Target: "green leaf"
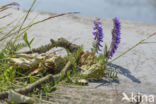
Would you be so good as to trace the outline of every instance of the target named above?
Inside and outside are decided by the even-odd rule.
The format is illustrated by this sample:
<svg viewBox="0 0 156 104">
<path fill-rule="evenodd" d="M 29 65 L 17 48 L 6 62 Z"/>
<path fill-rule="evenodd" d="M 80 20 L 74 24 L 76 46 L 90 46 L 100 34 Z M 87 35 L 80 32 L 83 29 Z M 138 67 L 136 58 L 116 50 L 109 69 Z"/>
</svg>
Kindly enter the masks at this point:
<svg viewBox="0 0 156 104">
<path fill-rule="evenodd" d="M 77 59 L 82 51 L 82 47 L 81 47 L 74 53 L 75 59 Z"/>
<path fill-rule="evenodd" d="M 35 82 L 35 78 L 34 80 L 33 75 L 32 77 L 30 73 L 29 75 L 30 84 L 31 83 Z"/>
<path fill-rule="evenodd" d="M 23 37 L 23 41 L 24 40 L 26 44 L 30 49 L 31 51 L 31 45 L 35 38 L 31 39 L 30 43 L 28 40 L 28 36 L 26 31 Z"/>
<path fill-rule="evenodd" d="M 23 37 L 23 39 L 29 48 L 30 48 L 30 45 L 28 39 L 27 33 L 26 31 Z"/>
<path fill-rule="evenodd" d="M 30 40 L 30 45 L 31 45 L 35 38 L 32 38 L 31 42 Z"/>
</svg>

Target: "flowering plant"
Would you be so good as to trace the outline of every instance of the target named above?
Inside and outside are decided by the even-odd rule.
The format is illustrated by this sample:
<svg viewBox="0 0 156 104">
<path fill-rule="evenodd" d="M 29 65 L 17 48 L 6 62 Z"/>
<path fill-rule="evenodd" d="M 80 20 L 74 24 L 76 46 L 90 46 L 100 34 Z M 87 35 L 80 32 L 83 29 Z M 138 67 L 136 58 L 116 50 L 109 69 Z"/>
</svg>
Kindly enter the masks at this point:
<svg viewBox="0 0 156 104">
<path fill-rule="evenodd" d="M 120 22 L 118 18 L 114 18 L 113 20 L 114 24 L 114 27 L 112 31 L 112 41 L 109 49 L 107 51 L 107 46 L 105 46 L 105 51 L 104 55 L 107 59 L 111 59 L 115 53 L 117 49 L 120 42 L 120 33 L 121 35 L 120 28 L 121 30 Z M 92 51 L 93 51 L 97 53 L 102 50 L 99 48 L 104 46 L 101 45 L 102 41 L 103 43 L 103 36 L 104 38 L 103 34 L 102 23 L 98 21 L 94 21 L 94 25 L 93 29 L 94 31 L 93 33 L 95 42 L 93 43 L 93 47 Z"/>
<path fill-rule="evenodd" d="M 120 42 L 120 33 L 121 35 L 120 30 L 120 22 L 118 18 L 114 18 L 113 20 L 114 24 L 114 27 L 112 31 L 112 40 L 111 45 L 109 49 L 106 54 L 106 55 L 109 60 L 112 56 L 113 57 L 114 54 L 117 49 Z"/>
<path fill-rule="evenodd" d="M 102 50 L 99 48 L 104 46 L 101 45 L 101 42 L 103 42 L 103 30 L 101 25 L 103 24 L 100 22 L 94 21 L 94 29 L 93 27 L 94 32 L 93 33 L 95 42 L 93 43 L 94 51 L 94 52 L 99 53 L 97 52 Z"/>
</svg>

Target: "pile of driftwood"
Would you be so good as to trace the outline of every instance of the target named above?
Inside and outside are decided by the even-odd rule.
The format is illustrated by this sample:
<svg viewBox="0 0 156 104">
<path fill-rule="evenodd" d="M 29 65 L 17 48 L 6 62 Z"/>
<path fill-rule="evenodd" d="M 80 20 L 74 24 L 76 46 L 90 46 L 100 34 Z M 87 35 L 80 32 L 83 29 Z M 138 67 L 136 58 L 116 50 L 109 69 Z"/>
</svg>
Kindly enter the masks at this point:
<svg viewBox="0 0 156 104">
<path fill-rule="evenodd" d="M 50 53 L 46 53 L 46 52 L 55 47 L 61 47 L 65 49 L 71 55 L 73 54 L 80 49 L 80 46 L 75 44 L 73 44 L 67 40 L 63 38 L 60 38 L 56 41 L 52 39 L 51 39 L 49 44 L 39 47 L 40 48 L 35 48 L 30 51 L 23 52 L 19 53 L 15 53 L 15 55 L 11 58 L 8 61 L 11 66 L 19 68 L 24 70 L 25 74 L 29 74 L 33 75 L 41 72 L 45 74 L 45 76 L 41 78 L 37 81 L 33 83 L 28 85 L 25 87 L 7 91 L 1 92 L 0 93 L 0 99 L 8 98 L 8 101 L 13 101 L 17 103 L 26 103 L 31 104 L 35 101 L 29 97 L 23 96 L 33 91 L 33 89 L 38 88 L 42 85 L 41 84 L 48 82 L 46 81 L 50 81 L 54 84 L 52 86 L 56 85 L 54 80 L 59 78 L 61 76 L 62 79 L 66 77 L 67 76 L 67 72 L 68 70 L 72 71 L 72 65 L 71 61 L 67 60 L 63 57 L 55 54 Z M 95 57 L 93 53 L 88 51 L 84 52 L 82 49 L 79 55 L 76 60 L 76 66 L 77 64 L 80 71 L 80 72 L 84 77 L 85 75 L 84 79 L 82 79 L 76 80 L 85 84 L 88 83 L 88 80 L 96 80 L 101 78 L 104 76 L 103 63 L 101 62 L 95 63 L 94 61 L 94 57 Z"/>
</svg>

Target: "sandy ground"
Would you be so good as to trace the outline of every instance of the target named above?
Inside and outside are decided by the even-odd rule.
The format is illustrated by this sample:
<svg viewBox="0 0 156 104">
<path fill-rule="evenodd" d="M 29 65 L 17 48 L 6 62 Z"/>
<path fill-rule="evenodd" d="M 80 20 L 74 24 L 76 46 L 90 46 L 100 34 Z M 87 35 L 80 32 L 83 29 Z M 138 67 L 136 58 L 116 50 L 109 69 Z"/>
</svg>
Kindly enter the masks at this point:
<svg viewBox="0 0 156 104">
<path fill-rule="evenodd" d="M 89 87 L 99 90 L 99 89 L 104 90 L 116 90 L 123 92 L 130 92 L 128 93 L 134 92 L 143 93 L 151 95 L 156 95 L 156 80 L 155 82 L 156 76 L 156 45 L 155 43 L 152 43 L 148 44 L 142 44 L 137 47 L 122 57 L 112 63 L 108 64 L 114 67 L 120 72 L 119 77 L 119 81 L 108 82 L 103 79 L 103 80 L 97 82 L 93 82 L 89 83 Z M 35 37 L 35 40 L 31 47 L 37 47 L 44 44 L 49 43 L 49 39 L 52 38 L 56 39 L 62 37 L 66 38 L 74 43 L 83 45 L 85 50 L 89 50 L 90 49 L 92 45 L 93 37 L 92 33 L 93 21 L 97 18 L 89 17 L 83 17 L 71 15 L 67 15 L 69 16 L 64 16 L 52 19 L 34 26 L 28 31 L 28 34 L 30 38 Z M 131 21 L 122 21 L 121 19 L 121 43 L 114 57 L 114 58 L 122 53 L 134 45 L 139 41 L 143 39 L 154 32 L 156 32 L 156 25 L 150 24 L 130 22 Z M 101 18 L 100 20 L 101 20 L 103 24 L 104 34 L 104 39 L 105 43 L 110 44 L 111 36 L 111 32 L 113 24 L 111 19 L 105 19 Z M 11 9 L 10 9 L 6 12 L 10 13 L 14 13 L 12 15 L 2 20 L 0 20 L 0 26 L 2 26 L 14 20 L 16 20 L 24 16 L 24 12 Z M 54 15 L 53 13 L 32 12 L 29 17 L 27 21 L 27 23 L 31 22 L 32 19 L 36 17 L 35 21 L 43 19 L 49 16 Z M 148 40 L 146 41 L 148 42 L 156 42 L 156 36 L 155 36 Z M 64 52 L 60 52 L 60 54 L 64 54 Z"/>
</svg>

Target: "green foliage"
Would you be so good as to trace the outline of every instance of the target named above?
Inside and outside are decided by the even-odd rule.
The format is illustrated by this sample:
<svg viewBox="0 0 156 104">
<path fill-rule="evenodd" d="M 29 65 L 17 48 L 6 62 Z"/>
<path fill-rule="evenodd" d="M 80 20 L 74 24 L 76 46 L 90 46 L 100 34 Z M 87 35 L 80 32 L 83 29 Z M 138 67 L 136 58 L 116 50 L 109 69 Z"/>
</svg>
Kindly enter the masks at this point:
<svg viewBox="0 0 156 104">
<path fill-rule="evenodd" d="M 72 83 L 71 76 L 71 72 L 69 70 L 67 73 L 67 78 L 66 76 L 67 80 L 66 82 L 68 83 Z"/>
<path fill-rule="evenodd" d="M 53 82 L 50 82 L 50 81 L 46 83 L 41 85 L 41 86 L 43 93 L 47 93 L 52 91 L 53 87 L 52 86 Z"/>
<path fill-rule="evenodd" d="M 105 77 L 112 78 L 113 79 L 117 79 L 118 77 L 118 72 L 115 70 L 107 70 L 110 68 L 107 67 L 108 61 L 107 56 L 106 58 L 107 45 L 105 45 L 104 52 L 100 54 L 96 57 L 95 56 L 95 61 L 96 63 L 100 61 L 104 64 L 102 64 L 103 66 L 103 70 L 105 70 Z"/>
<path fill-rule="evenodd" d="M 68 61 L 70 61 L 74 68 L 76 68 L 77 61 L 81 52 L 82 52 L 82 47 L 79 48 L 79 49 L 70 55 L 69 55 L 66 57 Z"/>
<path fill-rule="evenodd" d="M 3 79 L 4 83 L 13 82 L 15 77 L 15 71 L 16 73 L 15 68 L 14 70 L 12 66 L 8 67 L 10 68 L 4 70 L 3 75 Z"/>
<path fill-rule="evenodd" d="M 0 83 L 1 87 L 0 85 L 0 91 L 7 90 L 7 89 L 17 87 L 14 85 L 16 74 L 16 68 L 15 70 L 12 66 L 4 65 L 2 66 L 0 66 L 2 68 L 0 74 Z"/>
<path fill-rule="evenodd" d="M 29 43 L 28 38 L 27 32 L 26 31 L 23 37 L 23 39 L 26 44 L 29 48 L 31 51 L 31 45 L 34 40 L 34 39 L 33 37 Z"/>
<path fill-rule="evenodd" d="M 29 78 L 29 82 L 32 83 L 36 81 L 36 80 L 30 73 L 28 77 Z"/>
<path fill-rule="evenodd" d="M 106 72 L 106 77 L 114 79 L 118 79 L 118 72 L 114 70 L 110 70 Z"/>
<path fill-rule="evenodd" d="M 95 41 L 93 43 L 92 41 L 92 46 L 91 51 L 94 53 L 96 53 L 98 49 L 98 48 Z"/>
<path fill-rule="evenodd" d="M 5 45 L 7 46 L 3 49 L 6 51 L 7 51 L 7 55 L 11 55 L 20 50 L 26 47 L 27 47 L 25 43 L 17 43 L 9 42 Z"/>
<path fill-rule="evenodd" d="M 17 69 L 11 66 L 10 65 L 8 61 L 9 58 L 15 55 L 16 52 L 26 47 L 30 48 L 31 50 L 31 45 L 34 40 L 34 38 L 30 41 L 28 41 L 27 31 L 26 33 L 26 31 L 32 27 L 34 23 L 31 23 L 23 29 L 23 26 L 28 17 L 29 14 L 32 9 L 33 6 L 36 1 L 37 0 L 34 0 L 34 1 L 23 20 L 22 23 L 18 21 L 16 24 L 12 24 L 14 23 L 14 21 L 2 27 L 0 27 L 0 32 L 2 36 L 1 36 L 0 40 L 0 44 L 1 44 L 5 47 L 1 47 L 0 54 L 0 86 L 0 90 L 3 90 L 15 87 L 16 86 L 15 81 L 16 79 L 16 82 L 21 81 L 23 81 L 23 86 L 25 83 L 25 79 L 24 81 L 22 77 L 21 79 L 19 75 L 23 75 L 22 74 L 20 69 Z M 36 80 L 33 76 L 29 76 L 29 79 L 31 83 L 35 81 Z M 23 35 L 23 40 L 22 40 L 21 36 L 22 37 Z M 13 25 L 13 26 L 10 30 L 10 28 Z"/>
<path fill-rule="evenodd" d="M 78 73 L 80 73 L 78 69 L 79 62 L 78 64 L 78 62 L 80 54 L 81 53 L 83 49 L 82 50 L 82 45 L 78 50 L 71 54 L 66 56 L 65 58 L 66 58 L 68 62 L 69 60 L 72 65 L 71 70 L 72 68 L 72 73 L 71 71 L 67 71 L 67 74 L 65 78 L 64 77 L 64 73 L 61 73 L 60 77 L 59 78 L 59 82 L 63 80 L 61 79 L 64 79 L 66 83 L 72 83 L 72 79 L 76 77 L 79 77 L 80 79 L 80 74 Z"/>
<path fill-rule="evenodd" d="M 103 61 L 103 63 L 107 64 L 108 61 L 106 55 L 107 49 L 107 45 L 105 45 L 104 52 L 95 57 L 95 61 L 101 61 L 99 60 Z"/>
<path fill-rule="evenodd" d="M 81 47 L 79 49 L 70 55 L 69 55 L 66 57 L 68 61 L 70 61 L 72 65 L 72 69 L 73 69 L 72 73 L 68 72 L 67 73 L 67 78 L 68 82 L 72 82 L 71 81 L 70 77 L 74 77 L 79 76 L 79 72 L 78 67 L 79 63 L 78 62 L 80 54 L 81 53 L 83 49 L 81 45 Z"/>
<path fill-rule="evenodd" d="M 102 65 L 103 69 L 103 70 L 107 69 L 107 65 L 108 61 L 106 56 L 107 46 L 105 44 L 105 47 L 104 52 L 95 57 L 95 63 L 100 62 L 104 63 L 102 64 L 103 66 Z"/>
</svg>

